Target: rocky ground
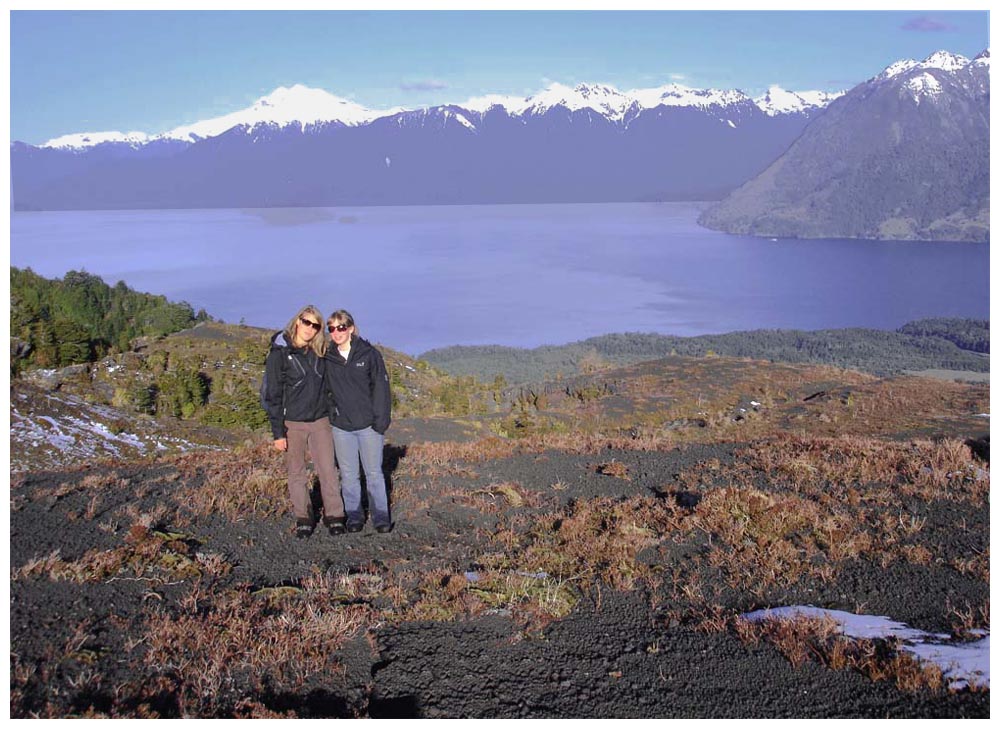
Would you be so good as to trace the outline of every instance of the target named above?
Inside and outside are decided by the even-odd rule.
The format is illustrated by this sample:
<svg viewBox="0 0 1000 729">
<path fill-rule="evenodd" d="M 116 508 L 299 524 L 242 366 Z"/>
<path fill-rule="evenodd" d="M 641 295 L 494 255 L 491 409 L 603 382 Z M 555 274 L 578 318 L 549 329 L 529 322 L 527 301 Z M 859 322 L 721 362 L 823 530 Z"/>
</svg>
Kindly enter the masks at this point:
<svg viewBox="0 0 1000 729">
<path fill-rule="evenodd" d="M 308 541 L 296 541 L 285 508 L 280 462 L 265 447 L 29 474 L 16 478 L 11 490 L 11 716 L 735 717 L 989 717 L 989 690 L 948 690 L 946 681 L 894 668 L 892 644 L 868 646 L 867 658 L 852 667 L 834 664 L 829 637 L 798 637 L 810 655 L 797 662 L 785 638 L 748 639 L 736 616 L 761 607 L 806 604 L 887 616 L 921 629 L 960 635 L 988 625 L 988 466 L 955 441 L 897 446 L 922 465 L 894 484 L 844 479 L 823 488 L 846 498 L 824 506 L 806 465 L 868 457 L 865 442 L 782 441 L 781 452 L 794 451 L 804 478 L 766 461 L 772 443 L 718 443 L 639 450 L 609 442 L 578 443 L 569 448 L 490 441 L 461 446 L 396 443 L 387 449 L 396 529 L 335 537 L 318 530 Z M 795 524 L 777 524 L 778 515 L 803 510 Z M 957 451 L 956 462 L 942 463 L 944 447 Z"/>
</svg>

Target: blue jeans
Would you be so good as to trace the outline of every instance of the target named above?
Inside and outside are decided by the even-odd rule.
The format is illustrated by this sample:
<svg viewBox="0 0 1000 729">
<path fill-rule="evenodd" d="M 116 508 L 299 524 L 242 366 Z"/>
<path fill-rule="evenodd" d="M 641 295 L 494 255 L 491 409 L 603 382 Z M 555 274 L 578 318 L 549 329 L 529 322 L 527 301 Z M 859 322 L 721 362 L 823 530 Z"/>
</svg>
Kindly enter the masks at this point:
<svg viewBox="0 0 1000 729">
<path fill-rule="evenodd" d="M 382 468 L 384 437 L 371 427 L 356 431 L 348 431 L 333 427 L 333 440 L 341 477 L 341 484 L 347 522 L 351 524 L 364 524 L 365 516 L 361 503 L 361 490 L 359 460 L 364 469 L 367 489 L 369 510 L 375 527 L 391 525 L 385 481 Z"/>
</svg>

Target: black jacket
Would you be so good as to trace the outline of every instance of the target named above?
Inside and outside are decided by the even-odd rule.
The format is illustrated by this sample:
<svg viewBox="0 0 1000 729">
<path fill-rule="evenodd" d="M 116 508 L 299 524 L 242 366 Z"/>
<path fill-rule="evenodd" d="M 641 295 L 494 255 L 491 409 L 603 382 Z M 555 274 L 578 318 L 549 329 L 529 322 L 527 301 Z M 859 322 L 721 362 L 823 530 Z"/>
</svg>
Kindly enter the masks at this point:
<svg viewBox="0 0 1000 729">
<path fill-rule="evenodd" d="M 321 359 L 309 348 L 294 348 L 286 340 L 281 331 L 271 338 L 271 348 L 266 359 L 262 403 L 270 421 L 271 430 L 275 440 L 286 437 L 285 421 L 314 422 L 328 415 L 328 402 L 324 386 L 324 369 Z"/>
<path fill-rule="evenodd" d="M 349 358 L 345 361 L 335 345 L 331 345 L 324 359 L 326 367 L 326 383 L 333 400 L 330 412 L 330 419 L 334 426 L 343 430 L 356 431 L 371 426 L 375 431 L 384 434 L 391 423 L 391 397 L 389 379 L 382 356 L 369 342 L 354 335 Z"/>
</svg>

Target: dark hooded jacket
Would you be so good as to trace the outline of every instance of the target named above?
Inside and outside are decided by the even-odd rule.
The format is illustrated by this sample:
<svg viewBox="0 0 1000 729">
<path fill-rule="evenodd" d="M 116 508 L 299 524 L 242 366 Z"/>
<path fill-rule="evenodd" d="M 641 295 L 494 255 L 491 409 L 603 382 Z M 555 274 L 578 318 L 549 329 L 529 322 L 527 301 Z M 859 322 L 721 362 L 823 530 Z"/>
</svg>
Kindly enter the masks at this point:
<svg viewBox="0 0 1000 729">
<path fill-rule="evenodd" d="M 352 339 L 349 356 L 346 361 L 335 345 L 330 346 L 325 357 L 327 388 L 332 397 L 330 420 L 335 427 L 349 431 L 361 430 L 370 426 L 383 435 L 391 423 L 391 396 L 389 379 L 382 355 L 367 341 L 355 335 Z"/>
<path fill-rule="evenodd" d="M 271 347 L 266 359 L 264 388 L 262 394 L 262 403 L 268 416 L 274 440 L 285 438 L 287 433 L 285 421 L 315 422 L 328 415 L 328 400 L 324 386 L 324 368 L 322 360 L 309 348 L 295 348 L 288 343 L 283 332 L 278 332 L 271 338 Z"/>
</svg>

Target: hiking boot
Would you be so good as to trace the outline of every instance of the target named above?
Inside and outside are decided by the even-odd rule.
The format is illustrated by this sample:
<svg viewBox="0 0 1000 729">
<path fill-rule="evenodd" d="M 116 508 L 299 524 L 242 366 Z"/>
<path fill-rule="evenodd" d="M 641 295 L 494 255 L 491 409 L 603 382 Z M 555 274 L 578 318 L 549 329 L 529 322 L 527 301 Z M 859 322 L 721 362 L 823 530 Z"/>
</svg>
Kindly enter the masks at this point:
<svg viewBox="0 0 1000 729">
<path fill-rule="evenodd" d="M 343 520 L 330 520 L 325 522 L 330 535 L 333 536 L 338 536 L 345 533 L 345 524 Z"/>
<path fill-rule="evenodd" d="M 382 525 L 375 526 L 377 533 L 383 534 L 391 532 L 393 527 L 392 524 L 386 524 Z"/>
<path fill-rule="evenodd" d="M 296 538 L 301 540 L 308 539 L 312 535 L 314 528 L 311 524 L 298 524 L 296 527 L 295 534 Z"/>
<path fill-rule="evenodd" d="M 353 533 L 357 533 L 362 531 L 364 527 L 364 523 L 352 522 L 348 522 L 346 526 L 347 532 Z"/>
</svg>

